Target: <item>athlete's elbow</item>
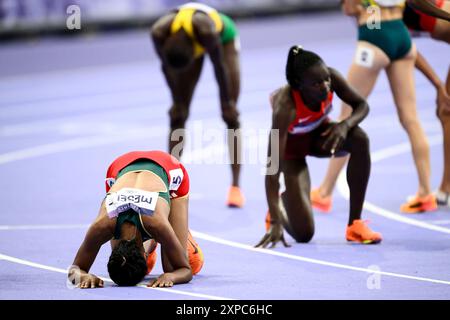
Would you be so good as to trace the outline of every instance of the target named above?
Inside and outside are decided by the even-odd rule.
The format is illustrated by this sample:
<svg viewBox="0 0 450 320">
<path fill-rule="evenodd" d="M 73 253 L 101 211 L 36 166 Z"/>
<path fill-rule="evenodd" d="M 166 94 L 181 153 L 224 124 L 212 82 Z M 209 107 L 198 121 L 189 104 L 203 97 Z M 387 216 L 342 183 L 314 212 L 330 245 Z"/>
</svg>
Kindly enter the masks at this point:
<svg viewBox="0 0 450 320">
<path fill-rule="evenodd" d="M 370 107 L 366 101 L 365 105 L 365 109 L 364 107 L 365 113 L 365 118 L 370 112 Z"/>
<path fill-rule="evenodd" d="M 364 118 L 369 114 L 370 110 L 368 103 L 365 101 L 363 101 L 360 105 L 361 111 L 363 115 L 363 119 Z"/>
<path fill-rule="evenodd" d="M 363 119 L 364 118 L 369 114 L 369 106 L 366 100 L 362 98 L 354 104 L 353 110 L 358 111 L 359 115 L 360 113 Z"/>
</svg>

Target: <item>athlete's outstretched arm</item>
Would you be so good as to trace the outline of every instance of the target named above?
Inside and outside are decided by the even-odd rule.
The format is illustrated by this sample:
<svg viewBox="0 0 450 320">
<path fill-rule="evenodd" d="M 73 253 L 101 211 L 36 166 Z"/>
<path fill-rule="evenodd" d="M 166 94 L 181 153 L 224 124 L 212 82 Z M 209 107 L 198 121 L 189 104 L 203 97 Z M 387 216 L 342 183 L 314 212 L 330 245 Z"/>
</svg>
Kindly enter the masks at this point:
<svg viewBox="0 0 450 320">
<path fill-rule="evenodd" d="M 447 92 L 445 85 L 438 76 L 425 58 L 417 51 L 416 63 L 415 64 L 416 68 L 422 72 L 436 89 L 437 93 L 437 98 L 436 100 L 438 109 L 443 108 L 450 110 L 450 97 Z"/>
<path fill-rule="evenodd" d="M 230 75 L 224 60 L 224 56 L 223 45 L 212 21 L 209 17 L 199 15 L 195 17 L 194 24 L 195 30 L 196 28 L 199 43 L 206 49 L 211 60 L 219 89 L 220 99 L 222 109 L 235 108 L 237 103 L 231 99 L 230 88 Z"/>
<path fill-rule="evenodd" d="M 97 219 L 89 228 L 86 234 L 85 238 L 78 251 L 72 265 L 69 270 L 68 276 L 70 280 L 81 288 L 88 288 L 103 287 L 103 281 L 94 275 L 89 273 L 89 271 L 102 245 L 111 239 L 113 235 L 111 228 L 100 219 Z"/>
<path fill-rule="evenodd" d="M 439 8 L 432 3 L 426 0 L 407 0 L 408 2 L 413 8 L 418 10 L 428 15 L 441 19 L 446 20 L 450 22 L 450 13 Z"/>
<path fill-rule="evenodd" d="M 151 281 L 147 286 L 156 287 L 170 287 L 176 284 L 189 282 L 193 276 L 188 260 L 185 248 L 181 244 L 174 230 L 168 220 L 163 220 L 156 226 L 150 230 L 149 230 L 154 236 L 157 241 L 161 244 L 161 249 L 164 256 L 162 260 L 164 273 L 157 278 Z"/>
<path fill-rule="evenodd" d="M 350 86 L 346 79 L 336 70 L 332 68 L 329 68 L 331 80 L 331 86 L 333 91 L 338 95 L 341 100 L 350 106 L 353 110 L 351 116 L 345 120 L 350 128 L 354 127 L 364 120 L 364 118 L 368 115 L 369 111 L 369 107 L 366 101 L 354 88 Z"/>
<path fill-rule="evenodd" d="M 281 213 L 279 205 L 279 180 L 280 172 L 285 151 L 289 125 L 295 118 L 295 108 L 291 99 L 289 85 L 283 88 L 274 96 L 273 103 L 272 130 L 278 130 L 279 140 L 275 141 L 277 145 L 272 145 L 272 140 L 269 136 L 268 158 L 271 162 L 269 167 L 278 169 L 277 173 L 269 172 L 266 173 L 265 180 L 266 196 L 270 214 L 271 222 L 271 227 L 255 247 L 267 247 L 271 242 L 273 248 L 277 242 L 282 241 L 285 246 L 288 246 L 284 238 L 283 231 L 283 227 L 281 221 Z M 278 153 L 275 157 L 273 154 Z"/>
<path fill-rule="evenodd" d="M 166 15 L 158 19 L 152 26 L 150 31 L 150 35 L 154 45 L 155 49 L 155 50 L 160 58 L 162 59 L 162 48 L 166 39 L 169 37 L 170 33 L 170 24 L 171 22 L 173 17 L 171 17 Z"/>
<path fill-rule="evenodd" d="M 173 229 L 184 249 L 186 251 L 188 239 L 188 214 L 189 196 L 185 194 L 185 196 L 178 198 L 171 199 L 170 212 L 169 217 L 169 221 Z M 162 248 L 162 259 L 165 271 L 169 271 L 174 270 L 167 256 L 164 251 L 164 248 Z"/>
</svg>

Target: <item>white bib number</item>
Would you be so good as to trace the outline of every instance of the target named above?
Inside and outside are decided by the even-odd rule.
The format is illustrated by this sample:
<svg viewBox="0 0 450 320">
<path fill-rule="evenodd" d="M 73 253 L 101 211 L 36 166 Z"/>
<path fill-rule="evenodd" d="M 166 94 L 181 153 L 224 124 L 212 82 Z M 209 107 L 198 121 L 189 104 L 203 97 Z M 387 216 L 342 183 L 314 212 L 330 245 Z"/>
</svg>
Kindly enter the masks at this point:
<svg viewBox="0 0 450 320">
<path fill-rule="evenodd" d="M 117 217 L 121 213 L 131 209 L 140 214 L 147 215 L 152 215 L 155 209 L 157 200 L 159 195 L 158 192 L 150 192 L 132 188 L 124 188 L 118 191 L 107 195 L 105 199 L 105 204 L 108 215 L 111 218 Z"/>
<path fill-rule="evenodd" d="M 361 46 L 357 48 L 357 50 L 355 58 L 355 62 L 356 64 L 364 67 L 369 68 L 373 67 L 374 63 L 375 53 L 373 49 L 372 48 L 362 47 Z"/>
<path fill-rule="evenodd" d="M 387 7 L 397 6 L 401 5 L 406 1 L 404 0 L 376 0 L 376 3 L 382 6 Z"/>
<path fill-rule="evenodd" d="M 171 178 L 169 189 L 171 191 L 177 191 L 181 184 L 183 180 L 184 176 L 183 171 L 179 168 L 177 169 L 171 170 L 170 169 L 169 174 Z"/>
</svg>

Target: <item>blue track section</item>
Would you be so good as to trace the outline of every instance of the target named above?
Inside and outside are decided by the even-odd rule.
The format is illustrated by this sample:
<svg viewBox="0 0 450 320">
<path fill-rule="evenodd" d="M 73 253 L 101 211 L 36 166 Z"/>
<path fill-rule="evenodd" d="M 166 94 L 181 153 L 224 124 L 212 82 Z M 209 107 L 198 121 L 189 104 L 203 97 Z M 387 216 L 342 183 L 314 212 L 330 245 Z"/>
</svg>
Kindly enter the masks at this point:
<svg viewBox="0 0 450 320">
<path fill-rule="evenodd" d="M 417 178 L 411 154 L 408 149 L 386 156 L 386 148 L 400 148 L 409 141 L 399 123 L 386 77 L 382 74 L 369 100 L 371 111 L 363 126 L 370 136 L 372 155 L 383 155 L 374 161 L 366 201 L 377 208 L 366 207 L 363 217 L 371 220 L 371 228 L 384 234 L 384 242 L 375 246 L 351 245 L 344 239 L 349 206 L 340 189 L 335 190 L 333 213 L 315 213 L 316 233 L 310 244 L 297 244 L 288 237 L 292 247 L 267 250 L 251 249 L 263 235 L 266 206 L 263 171 L 271 113 L 267 96 L 284 83 L 284 67 L 288 49 L 293 44 L 299 44 L 320 54 L 329 65 L 346 74 L 354 53 L 356 32 L 352 21 L 338 13 L 238 21 L 241 39 L 242 92 L 239 104 L 244 132 L 249 134 L 244 143 L 245 152 L 241 186 L 248 201 L 243 209 L 228 209 L 225 205 L 225 197 L 231 181 L 229 165 L 219 163 L 228 158 L 218 102 L 218 92 L 210 62 L 206 63 L 192 103 L 188 128 L 192 135 L 186 148 L 185 162 L 191 178 L 190 226 L 205 255 L 205 267 L 190 283 L 169 289 L 119 288 L 108 281 L 103 289 L 88 290 L 68 289 L 63 271 L 69 267 L 89 225 L 95 217 L 104 194 L 104 177 L 107 166 L 118 155 L 133 150 L 166 149 L 170 98 L 147 32 L 139 31 L 66 39 L 47 39 L 35 42 L 3 44 L 0 48 L 0 182 L 2 208 L 0 218 L 0 299 L 272 299 L 450 299 L 450 212 L 443 210 L 422 215 L 404 216 L 398 208 L 417 189 Z M 435 91 L 423 76 L 416 73 L 418 112 L 430 142 L 433 188 L 439 185 L 443 164 L 441 127 L 435 115 Z M 417 47 L 430 62 L 443 80 L 448 69 L 450 50 L 446 44 L 423 38 L 416 40 Z M 323 177 L 328 161 L 310 158 L 308 162 L 313 185 L 317 185 Z M 111 249 L 105 244 L 92 269 L 93 273 L 108 278 L 106 263 Z M 201 128 L 218 131 L 218 137 L 195 135 Z M 159 275 L 161 268 L 159 261 L 150 278 Z M 339 112 L 340 102 L 335 100 L 334 118 Z"/>
</svg>

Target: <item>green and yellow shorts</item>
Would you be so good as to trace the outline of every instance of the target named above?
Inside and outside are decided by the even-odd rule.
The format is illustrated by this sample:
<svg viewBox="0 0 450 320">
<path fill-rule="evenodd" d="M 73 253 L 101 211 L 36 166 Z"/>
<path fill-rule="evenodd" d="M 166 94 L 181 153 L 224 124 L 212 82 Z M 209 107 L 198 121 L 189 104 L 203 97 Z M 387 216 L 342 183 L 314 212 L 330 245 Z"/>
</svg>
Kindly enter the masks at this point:
<svg viewBox="0 0 450 320">
<path fill-rule="evenodd" d="M 219 13 L 220 16 L 223 23 L 223 29 L 221 33 L 221 40 L 222 44 L 225 44 L 230 42 L 236 39 L 238 35 L 238 31 L 236 26 L 233 20 L 225 14 Z"/>
<path fill-rule="evenodd" d="M 411 38 L 408 30 L 402 20 L 390 20 L 388 21 L 382 21 L 379 28 L 370 28 L 365 24 L 359 26 L 358 31 L 358 40 L 368 42 L 376 46 L 386 53 L 390 60 L 393 61 L 403 58 L 411 50 L 412 44 Z"/>
</svg>

